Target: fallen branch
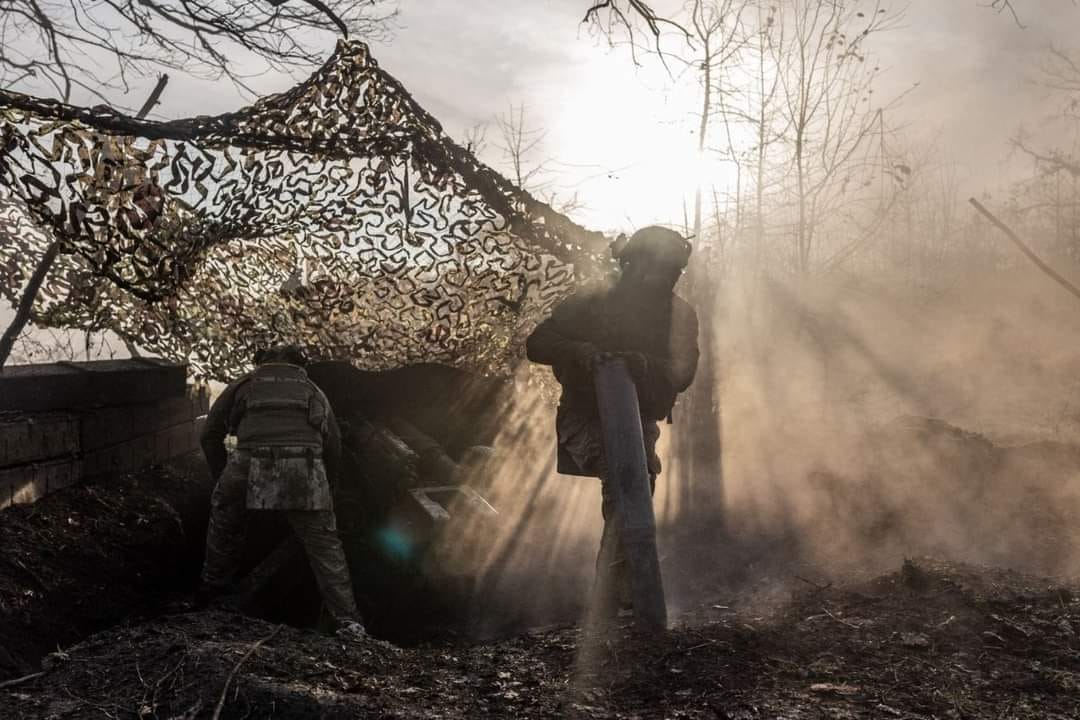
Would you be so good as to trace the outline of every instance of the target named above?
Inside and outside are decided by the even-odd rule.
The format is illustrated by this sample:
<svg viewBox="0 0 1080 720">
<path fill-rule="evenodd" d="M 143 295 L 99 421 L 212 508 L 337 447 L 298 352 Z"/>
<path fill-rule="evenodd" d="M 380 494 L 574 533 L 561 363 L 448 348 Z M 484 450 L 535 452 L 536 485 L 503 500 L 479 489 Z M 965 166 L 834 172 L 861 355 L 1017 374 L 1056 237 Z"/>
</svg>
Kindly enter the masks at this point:
<svg viewBox="0 0 1080 720">
<path fill-rule="evenodd" d="M 279 625 L 266 636 L 254 643 L 235 665 L 226 680 L 212 718 L 212 720 L 220 720 L 221 713 L 226 702 L 227 694 L 229 686 L 243 664 L 259 647 L 273 638 L 281 631 L 284 625 Z"/>
<path fill-rule="evenodd" d="M 45 675 L 45 671 L 41 671 L 2 682 L 0 682 L 0 689 L 2 689 L 19 685 Z"/>
<path fill-rule="evenodd" d="M 857 630 L 862 629 L 857 625 L 838 617 L 825 608 L 822 608 L 825 614 L 837 622 L 844 625 Z"/>
<path fill-rule="evenodd" d="M 1075 285 L 1055 271 L 1035 254 L 1007 225 L 995 216 L 975 198 L 970 198 L 969 202 L 994 225 L 1009 237 L 1018 247 L 1024 255 L 1046 274 L 1053 279 L 1074 296 L 1080 299 L 1080 289 Z"/>
</svg>

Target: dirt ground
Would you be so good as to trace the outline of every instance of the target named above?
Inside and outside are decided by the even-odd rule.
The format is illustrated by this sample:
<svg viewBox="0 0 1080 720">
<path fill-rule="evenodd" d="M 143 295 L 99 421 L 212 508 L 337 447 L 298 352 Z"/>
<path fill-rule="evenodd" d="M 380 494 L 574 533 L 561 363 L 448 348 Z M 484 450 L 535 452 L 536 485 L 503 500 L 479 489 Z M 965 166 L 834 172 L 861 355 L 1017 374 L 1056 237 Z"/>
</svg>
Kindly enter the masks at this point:
<svg viewBox="0 0 1080 720">
<path fill-rule="evenodd" d="M 956 529 L 959 545 L 927 537 L 935 556 L 890 560 L 891 540 L 867 567 L 842 566 L 798 548 L 797 537 L 766 544 L 734 536 L 720 548 L 667 539 L 680 561 L 664 572 L 676 612 L 670 632 L 659 638 L 642 637 L 626 619 L 600 631 L 584 632 L 574 611 L 544 627 L 503 627 L 485 640 L 447 633 L 407 647 L 351 641 L 218 609 L 195 611 L 177 602 L 192 587 L 204 528 L 198 522 L 208 491 L 203 467 L 192 463 L 68 491 L 0 514 L 0 718 L 215 718 L 333 718 L 867 718 L 1080 718 L 1080 581 L 1055 577 L 1080 525 L 1072 504 L 1041 491 L 1080 469 L 1080 453 L 1071 446 L 1049 445 L 1003 448 L 938 423 L 907 421 L 877 449 L 891 466 L 912 436 L 926 452 L 904 472 L 939 477 L 940 506 L 948 496 L 973 520 Z M 920 507 L 913 496 L 872 503 L 849 477 L 808 478 L 828 497 L 845 499 L 815 523 L 842 523 L 861 544 L 882 536 L 918 549 Z M 1008 480 L 1025 490 L 1006 516 L 990 515 L 978 499 L 1000 492 Z M 1007 527 L 1028 544 L 994 544 L 993 529 Z M 1012 565 L 1042 576 L 1001 568 Z"/>
<path fill-rule="evenodd" d="M 638 638 L 630 626 L 616 626 L 594 637 L 570 627 L 533 632 L 482 645 L 443 643 L 400 649 L 373 643 L 348 643 L 326 636 L 221 612 L 179 613 L 111 629 L 46 657 L 44 675 L 5 689 L 4 716 L 22 718 L 209 718 L 222 701 L 222 718 L 312 717 L 472 718 L 476 717 L 677 718 L 1076 718 L 1080 710 L 1080 588 L 1013 572 L 920 559 L 878 578 L 820 587 L 796 580 L 782 601 L 763 605 L 752 595 L 718 598 L 683 616 L 666 638 Z"/>
</svg>

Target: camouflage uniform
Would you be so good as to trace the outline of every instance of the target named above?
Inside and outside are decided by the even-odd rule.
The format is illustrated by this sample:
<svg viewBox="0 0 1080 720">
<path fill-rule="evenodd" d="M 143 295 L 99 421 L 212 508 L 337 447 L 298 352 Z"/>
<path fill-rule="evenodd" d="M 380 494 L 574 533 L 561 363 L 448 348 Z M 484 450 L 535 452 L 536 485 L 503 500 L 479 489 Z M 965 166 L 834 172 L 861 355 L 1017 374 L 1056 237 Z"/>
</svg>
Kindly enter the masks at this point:
<svg viewBox="0 0 1080 720">
<path fill-rule="evenodd" d="M 699 354 L 697 314 L 689 304 L 670 292 L 664 297 L 644 294 L 623 282 L 608 290 L 580 292 L 563 301 L 527 340 L 527 355 L 532 361 L 551 366 L 563 389 L 556 419 L 559 473 L 601 478 L 604 529 L 597 561 L 597 580 L 604 578 L 604 568 L 614 568 L 613 587 L 624 585 L 621 542 L 614 516 L 615 498 L 608 474 L 591 362 L 596 353 L 630 353 L 642 357 L 643 367 L 635 378 L 651 489 L 662 466 L 655 447 L 661 433 L 657 422 L 669 417 L 678 394 L 689 387 L 696 371 Z M 672 261 L 667 248 L 645 247 L 663 262 L 684 266 L 687 255 Z M 635 251 L 641 250 L 642 233 L 648 246 L 650 227 L 631 238 Z M 678 238 L 673 252 L 683 252 L 677 242 L 685 242 Z"/>
<path fill-rule="evenodd" d="M 209 589 L 223 588 L 236 577 L 243 540 L 247 510 L 282 510 L 304 548 L 327 608 L 338 622 L 356 619 L 358 615 L 349 570 L 337 530 L 327 469 L 335 470 L 340 456 L 340 435 L 331 407 L 323 393 L 308 379 L 303 367 L 284 363 L 266 363 L 229 386 L 211 408 L 201 442 L 212 473 L 218 479 L 212 495 L 203 582 Z M 237 449 L 229 456 L 223 442 L 228 433 L 237 435 Z"/>
</svg>

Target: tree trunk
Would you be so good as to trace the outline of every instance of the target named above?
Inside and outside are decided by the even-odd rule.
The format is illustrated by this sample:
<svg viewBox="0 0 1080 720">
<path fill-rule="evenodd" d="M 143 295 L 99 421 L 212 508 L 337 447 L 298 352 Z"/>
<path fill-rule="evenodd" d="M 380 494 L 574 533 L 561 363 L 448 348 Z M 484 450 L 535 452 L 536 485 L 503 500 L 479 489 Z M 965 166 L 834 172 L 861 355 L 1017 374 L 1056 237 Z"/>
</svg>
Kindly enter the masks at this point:
<svg viewBox="0 0 1080 720">
<path fill-rule="evenodd" d="M 56 240 L 50 245 L 36 267 L 25 288 L 19 302 L 14 319 L 11 324 L 0 339 L 0 370 L 1 372 L 11 352 L 15 341 L 25 327 L 30 318 L 34 302 L 42 284 L 58 255 L 60 248 L 60 241 Z"/>
</svg>

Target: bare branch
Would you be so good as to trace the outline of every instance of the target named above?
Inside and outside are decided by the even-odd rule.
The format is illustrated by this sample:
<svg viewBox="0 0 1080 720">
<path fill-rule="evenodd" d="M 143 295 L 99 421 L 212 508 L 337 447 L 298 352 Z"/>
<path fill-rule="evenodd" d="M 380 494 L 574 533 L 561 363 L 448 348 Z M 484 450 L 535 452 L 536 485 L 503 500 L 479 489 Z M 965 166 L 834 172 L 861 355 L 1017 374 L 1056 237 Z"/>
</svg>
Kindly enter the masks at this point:
<svg viewBox="0 0 1080 720">
<path fill-rule="evenodd" d="M 1026 27 L 1021 21 L 1017 12 L 1013 6 L 1011 0 L 992 0 L 987 4 L 981 6 L 993 9 L 1000 14 L 1007 10 L 1011 15 L 1016 25 L 1021 29 L 1026 29 Z"/>
<path fill-rule="evenodd" d="M 376 40 L 386 38 L 393 31 L 398 0 L 116 0 L 3 0 L 0 4 L 0 82 L 9 87 L 16 78 L 36 94 L 50 94 L 68 100 L 73 89 L 127 92 L 130 77 L 144 77 L 171 70 L 209 79 L 225 78 L 253 95 L 246 81 L 269 70 L 289 72 L 306 70 L 321 62 L 327 48 L 319 31 Z M 264 67 L 249 71 L 251 54 L 263 61 Z"/>
</svg>

